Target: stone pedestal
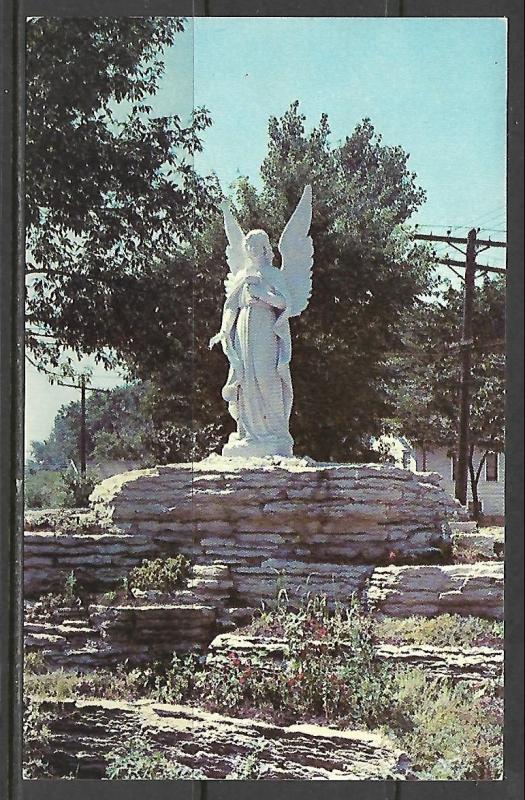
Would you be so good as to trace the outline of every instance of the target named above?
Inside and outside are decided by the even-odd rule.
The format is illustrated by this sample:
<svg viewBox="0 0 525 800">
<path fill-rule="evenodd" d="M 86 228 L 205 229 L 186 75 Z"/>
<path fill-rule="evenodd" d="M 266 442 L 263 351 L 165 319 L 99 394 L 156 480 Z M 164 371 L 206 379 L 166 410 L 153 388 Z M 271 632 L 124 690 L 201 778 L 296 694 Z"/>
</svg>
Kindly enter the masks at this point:
<svg viewBox="0 0 525 800">
<path fill-rule="evenodd" d="M 128 534 L 146 536 L 188 556 L 195 564 L 228 564 L 233 584 L 232 603 L 256 606 L 275 597 L 280 588 L 287 589 L 291 603 L 296 596 L 321 593 L 342 601 L 363 587 L 376 565 L 419 563 L 430 560 L 442 561 L 450 546 L 450 530 L 446 521 L 459 515 L 462 508 L 441 488 L 439 475 L 415 474 L 392 466 L 319 463 L 297 458 L 226 459 L 215 455 L 199 463 L 171 465 L 117 475 L 100 483 L 90 498 L 97 515 Z"/>
</svg>

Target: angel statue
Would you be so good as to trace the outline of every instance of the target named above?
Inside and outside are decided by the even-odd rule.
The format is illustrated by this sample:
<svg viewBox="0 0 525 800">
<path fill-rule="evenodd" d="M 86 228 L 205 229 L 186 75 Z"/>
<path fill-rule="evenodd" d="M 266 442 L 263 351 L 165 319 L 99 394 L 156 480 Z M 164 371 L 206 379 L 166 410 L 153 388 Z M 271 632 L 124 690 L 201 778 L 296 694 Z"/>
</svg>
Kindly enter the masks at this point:
<svg viewBox="0 0 525 800">
<path fill-rule="evenodd" d="M 312 189 L 307 185 L 280 238 L 279 249 L 282 259 L 281 270 L 273 265 L 274 254 L 267 233 L 262 230 L 253 230 L 245 234 L 232 214 L 227 201 L 221 204 L 228 243 L 226 254 L 229 272 L 225 282 L 226 295 L 220 332 L 209 341 L 210 348 L 220 342 L 229 362 L 229 375 L 221 393 L 238 430 L 231 434 L 221 454 L 226 457 L 292 456 L 293 440 L 288 429 L 293 396 L 290 372 L 291 346 L 289 318 L 300 314 L 308 305 L 312 283 L 313 244 L 309 232 L 312 214 Z"/>
</svg>

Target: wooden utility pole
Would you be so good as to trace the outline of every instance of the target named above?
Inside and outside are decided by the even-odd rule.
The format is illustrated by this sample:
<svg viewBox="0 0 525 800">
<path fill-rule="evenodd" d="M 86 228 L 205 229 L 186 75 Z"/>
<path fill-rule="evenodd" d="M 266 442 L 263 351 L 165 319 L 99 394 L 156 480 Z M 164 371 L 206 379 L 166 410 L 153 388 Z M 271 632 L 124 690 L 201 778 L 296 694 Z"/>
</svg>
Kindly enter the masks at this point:
<svg viewBox="0 0 525 800">
<path fill-rule="evenodd" d="M 86 478 L 87 456 L 86 418 L 86 381 L 85 376 L 83 373 L 80 377 L 80 389 L 81 393 L 80 406 L 80 424 L 79 441 L 80 463 L 80 472 L 81 478 Z"/>
<path fill-rule="evenodd" d="M 76 389 L 80 389 L 80 423 L 78 443 L 79 449 L 79 454 L 80 476 L 85 479 L 87 472 L 87 435 L 86 402 L 86 392 L 88 391 L 101 393 L 105 394 L 109 393 L 108 390 L 92 387 L 87 385 L 88 382 L 85 374 L 81 374 L 79 378 L 79 384 L 70 383 L 66 383 L 60 380 L 56 381 L 57 385 Z"/>
<path fill-rule="evenodd" d="M 462 505 L 467 505 L 468 488 L 470 400 L 473 336 L 473 312 L 476 270 L 476 247 L 477 233 L 476 229 L 471 229 L 468 234 L 465 269 L 462 332 L 460 345 L 461 353 L 461 367 L 459 409 L 459 425 L 455 483 L 455 495 Z"/>
<path fill-rule="evenodd" d="M 455 481 L 455 496 L 462 505 L 467 505 L 469 464 L 470 431 L 471 381 L 473 338 L 473 318 L 476 272 L 505 274 L 506 268 L 477 264 L 476 259 L 479 252 L 494 247 L 506 248 L 506 242 L 477 239 L 477 229 L 473 228 L 469 231 L 467 239 L 457 237 L 428 234 L 417 234 L 412 238 L 423 241 L 447 243 L 465 256 L 465 262 L 446 258 L 436 258 L 437 262 L 450 267 L 464 282 L 463 317 L 460 347 L 461 357 L 461 367 L 458 427 L 458 438 Z M 464 277 L 458 274 L 453 267 L 460 267 L 465 269 Z M 466 245 L 466 251 L 461 251 L 458 245 Z"/>
</svg>

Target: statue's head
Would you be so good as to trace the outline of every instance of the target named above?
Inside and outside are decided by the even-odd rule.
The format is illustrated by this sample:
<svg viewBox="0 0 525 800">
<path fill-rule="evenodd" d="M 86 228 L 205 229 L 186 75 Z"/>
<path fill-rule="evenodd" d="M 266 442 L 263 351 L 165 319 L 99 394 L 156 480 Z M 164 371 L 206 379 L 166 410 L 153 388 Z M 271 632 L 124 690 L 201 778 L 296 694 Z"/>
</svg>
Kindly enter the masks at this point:
<svg viewBox="0 0 525 800">
<path fill-rule="evenodd" d="M 245 236 L 244 245 L 248 258 L 254 265 L 258 267 L 272 263 L 274 255 L 269 238 L 266 232 L 262 230 L 252 230 Z"/>
</svg>

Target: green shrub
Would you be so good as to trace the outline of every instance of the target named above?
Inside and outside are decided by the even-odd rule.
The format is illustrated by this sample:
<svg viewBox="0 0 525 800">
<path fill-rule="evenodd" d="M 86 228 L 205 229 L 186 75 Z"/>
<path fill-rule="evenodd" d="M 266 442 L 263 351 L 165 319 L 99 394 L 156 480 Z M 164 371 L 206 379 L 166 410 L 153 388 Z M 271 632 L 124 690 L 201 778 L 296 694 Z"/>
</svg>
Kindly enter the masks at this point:
<svg viewBox="0 0 525 800">
<path fill-rule="evenodd" d="M 433 618 L 415 616 L 403 619 L 389 618 L 375 623 L 373 627 L 374 634 L 379 640 L 397 644 L 433 645 L 437 647 L 470 647 L 497 639 L 503 639 L 504 633 L 504 626 L 502 622 L 487 620 L 477 617 L 465 617 L 458 615 L 443 614 Z"/>
<path fill-rule="evenodd" d="M 128 577 L 128 585 L 129 589 L 135 588 L 143 591 L 154 590 L 165 593 L 169 593 L 183 586 L 190 573 L 191 567 L 189 560 L 184 556 L 179 554 L 175 557 L 162 559 L 144 560 L 141 565 L 131 570 Z"/>
<path fill-rule="evenodd" d="M 416 776 L 422 780 L 495 780 L 503 778 L 503 702 L 495 697 L 490 688 L 474 690 L 468 683 L 453 684 L 448 680 L 432 678 L 421 670 L 398 670 L 391 687 L 395 702 L 390 724 L 386 730 L 387 735 L 397 738 L 402 748 L 409 754 Z"/>
<path fill-rule="evenodd" d="M 222 663 L 213 662 L 198 677 L 199 696 L 222 709 L 238 708 L 244 705 L 278 712 L 296 719 L 306 716 L 322 717 L 330 722 L 338 718 L 344 725 L 374 726 L 382 719 L 389 701 L 389 683 L 390 667 L 375 660 L 371 619 L 364 614 L 355 600 L 345 609 L 338 607 L 331 613 L 325 598 L 308 598 L 299 610 L 287 610 L 285 593 L 281 591 L 276 609 L 265 612 L 250 630 L 259 632 L 270 631 L 283 637 L 288 648 L 281 664 L 270 670 L 258 656 L 251 656 L 249 662 L 240 659 L 232 651 L 227 670 Z M 343 640 L 347 646 L 343 651 L 339 645 Z"/>
<path fill-rule="evenodd" d="M 41 470 L 31 473 L 26 473 L 24 482 L 25 506 L 30 509 L 45 509 L 61 507 L 67 504 L 67 493 L 63 485 L 60 472 L 48 470 Z"/>
</svg>

